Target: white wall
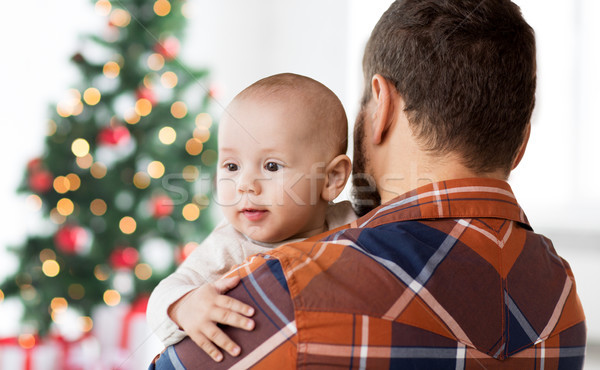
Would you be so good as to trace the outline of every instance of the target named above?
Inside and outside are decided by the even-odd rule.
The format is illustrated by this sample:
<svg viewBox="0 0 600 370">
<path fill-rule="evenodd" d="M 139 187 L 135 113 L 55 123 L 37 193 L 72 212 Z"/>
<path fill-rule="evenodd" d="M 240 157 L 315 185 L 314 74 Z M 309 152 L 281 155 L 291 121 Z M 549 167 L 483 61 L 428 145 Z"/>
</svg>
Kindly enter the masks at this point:
<svg viewBox="0 0 600 370">
<path fill-rule="evenodd" d="M 283 72 L 291 72 L 308 75 L 324 83 L 343 99 L 347 90 L 346 71 L 346 57 L 348 46 L 346 40 L 348 28 L 347 6 L 345 0 L 299 0 L 289 1 L 269 0 L 223 1 L 200 0 L 192 3 L 193 19 L 188 30 L 184 59 L 198 65 L 209 65 L 221 93 L 219 103 L 226 106 L 236 94 L 254 81 L 272 74 Z"/>
</svg>

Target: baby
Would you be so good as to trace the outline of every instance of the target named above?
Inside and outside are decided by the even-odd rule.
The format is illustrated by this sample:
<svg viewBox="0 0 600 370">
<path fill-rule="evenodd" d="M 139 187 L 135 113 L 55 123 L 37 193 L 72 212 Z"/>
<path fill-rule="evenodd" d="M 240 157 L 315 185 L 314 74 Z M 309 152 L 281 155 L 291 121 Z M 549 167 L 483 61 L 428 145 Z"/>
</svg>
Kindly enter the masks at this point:
<svg viewBox="0 0 600 370">
<path fill-rule="evenodd" d="M 252 331 L 254 323 L 250 318 L 254 312 L 254 308 L 222 294 L 239 283 L 239 278 L 218 279 L 231 268 L 253 254 L 265 252 L 281 244 L 297 241 L 346 224 L 356 219 L 349 202 L 330 204 L 343 189 L 351 171 L 351 160 L 345 155 L 347 147 L 347 120 L 342 104 L 333 92 L 320 83 L 307 77 L 286 73 L 265 78 L 251 85 L 237 95 L 225 111 L 219 127 L 218 145 L 217 196 L 226 218 L 190 255 L 175 272 L 163 280 L 153 291 L 148 306 L 147 315 L 150 326 L 166 346 L 176 343 L 187 335 L 217 362 L 223 358 L 217 346 L 236 357 L 242 350 L 220 330 L 217 323 Z"/>
</svg>

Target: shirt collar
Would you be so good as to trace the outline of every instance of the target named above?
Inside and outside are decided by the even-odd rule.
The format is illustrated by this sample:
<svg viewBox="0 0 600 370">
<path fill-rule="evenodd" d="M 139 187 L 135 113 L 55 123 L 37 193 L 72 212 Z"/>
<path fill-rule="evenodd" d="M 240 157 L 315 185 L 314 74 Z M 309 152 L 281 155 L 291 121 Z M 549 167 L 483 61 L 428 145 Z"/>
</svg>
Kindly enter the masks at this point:
<svg viewBox="0 0 600 370">
<path fill-rule="evenodd" d="M 450 218 L 496 218 L 516 221 L 531 229 L 528 221 L 517 201 L 508 183 L 502 180 L 485 178 L 470 178 L 466 179 L 457 179 L 428 184 L 397 197 L 373 210 L 356 221 L 358 227 L 374 227 L 385 223 L 412 220 Z"/>
</svg>

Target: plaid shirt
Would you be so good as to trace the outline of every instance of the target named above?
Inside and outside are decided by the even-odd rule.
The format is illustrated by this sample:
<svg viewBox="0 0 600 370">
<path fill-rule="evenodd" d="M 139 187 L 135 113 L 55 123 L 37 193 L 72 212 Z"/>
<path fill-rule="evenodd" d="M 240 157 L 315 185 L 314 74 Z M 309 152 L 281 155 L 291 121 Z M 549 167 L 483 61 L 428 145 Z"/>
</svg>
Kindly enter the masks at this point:
<svg viewBox="0 0 600 370">
<path fill-rule="evenodd" d="M 463 179 L 430 184 L 399 197 L 379 207 L 350 225 L 300 243 L 289 244 L 264 255 L 256 256 L 230 273 L 243 276 L 242 283 L 229 294 L 256 307 L 256 329 L 250 333 L 227 327 L 226 332 L 242 347 L 242 354 L 236 358 L 226 355 L 222 363 L 214 363 L 188 338 L 164 351 L 151 366 L 164 369 L 197 368 L 262 368 L 266 369 L 339 367 L 348 368 L 489 369 L 577 369 L 582 368 L 586 341 L 585 320 L 570 267 L 555 251 L 550 240 L 533 232 L 507 183 L 489 179 Z"/>
</svg>

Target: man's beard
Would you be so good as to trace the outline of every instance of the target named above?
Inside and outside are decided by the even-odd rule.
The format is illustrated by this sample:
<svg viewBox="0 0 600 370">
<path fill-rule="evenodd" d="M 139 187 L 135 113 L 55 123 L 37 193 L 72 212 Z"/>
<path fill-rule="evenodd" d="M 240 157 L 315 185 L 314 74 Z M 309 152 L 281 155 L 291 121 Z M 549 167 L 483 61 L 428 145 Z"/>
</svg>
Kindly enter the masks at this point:
<svg viewBox="0 0 600 370">
<path fill-rule="evenodd" d="M 365 108 L 363 104 L 355 122 L 354 137 L 354 144 L 353 165 L 351 198 L 355 212 L 360 216 L 364 215 L 381 204 L 381 199 L 376 187 L 375 181 L 372 175 L 366 173 L 368 159 L 365 154 L 364 139 Z"/>
</svg>

